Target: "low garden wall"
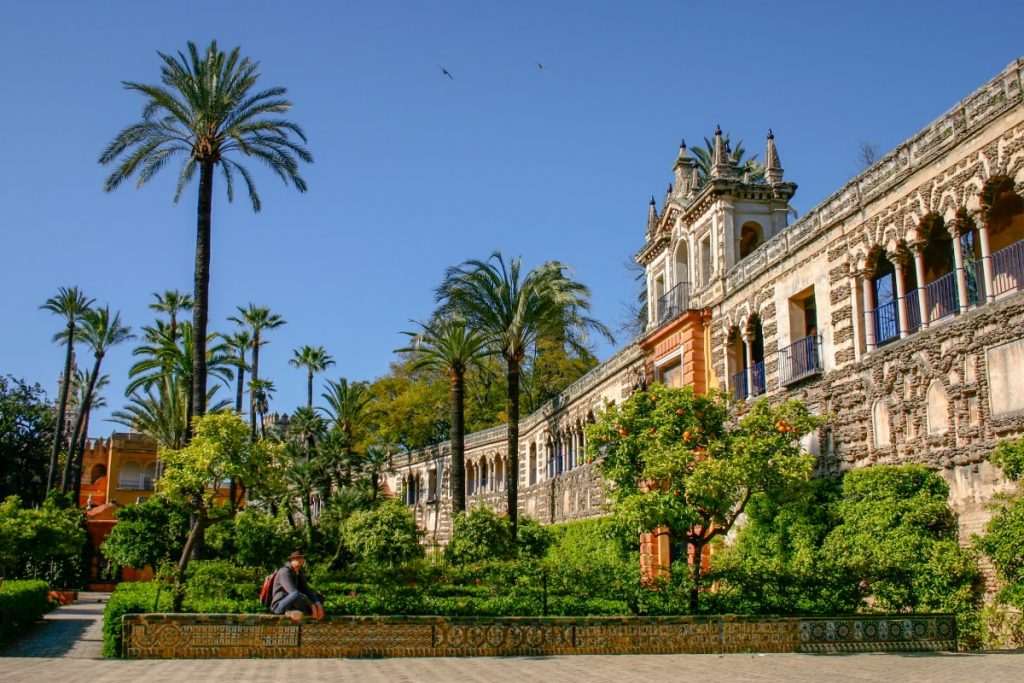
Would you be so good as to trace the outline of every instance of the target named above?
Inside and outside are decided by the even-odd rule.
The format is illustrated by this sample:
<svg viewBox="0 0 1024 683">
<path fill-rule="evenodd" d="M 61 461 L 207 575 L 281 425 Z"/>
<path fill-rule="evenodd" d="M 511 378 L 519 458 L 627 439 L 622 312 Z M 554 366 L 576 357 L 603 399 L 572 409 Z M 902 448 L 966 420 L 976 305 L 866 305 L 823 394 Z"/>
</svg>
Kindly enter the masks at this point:
<svg viewBox="0 0 1024 683">
<path fill-rule="evenodd" d="M 505 656 L 525 655 L 786 652 L 824 653 L 900 651 L 955 651 L 957 637 L 955 616 L 946 614 L 912 615 L 855 615 L 836 617 L 688 617 L 522 617 L 334 616 L 319 622 L 307 619 L 298 624 L 283 616 L 223 614 L 128 614 L 123 617 L 123 656 L 127 658 L 232 658 Z"/>
</svg>

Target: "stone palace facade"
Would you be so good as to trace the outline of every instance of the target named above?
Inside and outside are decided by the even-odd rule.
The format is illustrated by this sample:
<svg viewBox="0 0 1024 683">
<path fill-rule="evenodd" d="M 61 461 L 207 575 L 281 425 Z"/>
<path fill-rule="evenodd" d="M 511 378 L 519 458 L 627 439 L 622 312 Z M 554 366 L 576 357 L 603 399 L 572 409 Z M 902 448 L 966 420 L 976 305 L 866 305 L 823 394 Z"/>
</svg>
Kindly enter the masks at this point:
<svg viewBox="0 0 1024 683">
<path fill-rule="evenodd" d="M 505 477 L 519 476 L 519 512 L 547 524 L 605 515 L 603 482 L 596 466 L 584 463 L 584 426 L 609 401 L 621 401 L 647 382 L 728 390 L 738 399 L 799 399 L 831 420 L 803 443 L 818 459 L 821 474 L 876 464 L 920 462 L 938 470 L 950 485 L 950 502 L 959 515 L 963 539 L 987 521 L 987 502 L 1007 484 L 985 457 L 1000 440 L 1024 437 L 1024 145 L 1024 61 L 1023 57 L 793 223 L 789 201 L 798 187 L 786 179 L 772 133 L 768 133 L 763 177 L 754 177 L 731 162 L 727 141 L 716 131 L 713 165 L 705 178 L 683 145 L 673 165 L 674 179 L 659 209 L 652 198 L 643 245 L 635 258 L 646 268 L 649 318 L 646 332 L 520 423 L 520 471 L 508 473 L 504 426 L 466 435 L 467 505 L 505 510 Z M 442 542 L 450 532 L 449 443 L 397 456 L 388 485 L 412 507 L 429 536 Z"/>
</svg>

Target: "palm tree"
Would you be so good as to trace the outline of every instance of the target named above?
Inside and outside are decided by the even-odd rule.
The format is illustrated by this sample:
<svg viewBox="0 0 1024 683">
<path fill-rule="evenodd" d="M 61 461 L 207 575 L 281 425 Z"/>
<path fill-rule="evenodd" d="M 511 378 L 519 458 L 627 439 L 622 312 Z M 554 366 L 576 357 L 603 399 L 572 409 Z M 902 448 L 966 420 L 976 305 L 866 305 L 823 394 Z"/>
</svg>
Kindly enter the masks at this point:
<svg viewBox="0 0 1024 683">
<path fill-rule="evenodd" d="M 100 392 L 109 384 L 110 379 L 108 375 L 102 375 L 93 383 L 90 371 L 80 371 L 75 371 L 74 386 L 76 394 L 75 404 L 79 406 L 89 405 L 90 409 L 107 408 L 107 402 Z M 71 453 L 76 453 L 75 457 L 77 464 L 74 474 L 74 498 L 76 505 L 81 490 L 82 466 L 89 428 L 89 421 L 90 415 L 86 414 L 84 423 L 78 445 L 73 445 Z M 86 393 L 91 383 L 93 387 L 92 393 Z"/>
<path fill-rule="evenodd" d="M 91 408 L 90 401 L 100 374 L 101 363 L 109 349 L 134 337 L 129 326 L 122 325 L 119 312 L 112 314 L 108 305 L 88 313 L 85 318 L 83 329 L 83 338 L 92 349 L 94 354 L 94 364 L 89 376 L 89 383 L 85 392 L 86 402 L 80 406 L 73 428 L 71 443 L 75 447 L 83 435 L 83 425 Z M 62 488 L 67 491 L 71 483 L 70 477 L 73 459 L 70 454 L 77 450 L 73 447 L 65 464 Z M 75 465 L 80 468 L 80 462 Z"/>
<path fill-rule="evenodd" d="M 179 322 L 177 338 L 171 338 L 169 327 L 158 322 L 154 327 L 144 327 L 145 342 L 133 350 L 133 356 L 141 357 L 129 370 L 130 379 L 125 392 L 127 396 L 139 389 L 146 390 L 172 375 L 180 380 L 187 393 L 185 412 L 186 425 L 190 424 L 193 412 L 193 373 L 195 364 L 192 357 L 195 346 L 193 342 L 194 330 L 191 322 Z M 212 375 L 228 386 L 234 375 L 232 368 L 237 365 L 237 360 L 231 354 L 228 346 L 216 332 L 208 335 L 205 347 L 207 356 L 205 364 L 208 376 Z M 214 390 L 215 386 L 207 390 L 206 405 Z"/>
<path fill-rule="evenodd" d="M 162 293 L 152 293 L 156 301 L 150 304 L 149 308 L 155 311 L 169 315 L 170 320 L 169 331 L 169 336 L 175 341 L 177 337 L 177 312 L 193 311 L 194 303 L 191 295 L 175 290 L 167 290 Z"/>
<path fill-rule="evenodd" d="M 321 489 L 319 473 L 313 464 L 295 459 L 286 472 L 285 477 L 289 489 L 292 495 L 300 500 L 302 513 L 305 519 L 304 530 L 305 539 L 308 547 L 313 546 L 313 537 L 312 533 L 313 523 L 311 511 L 313 498 Z M 287 444 L 286 453 L 295 448 L 294 444 Z"/>
<path fill-rule="evenodd" d="M 312 162 L 312 155 L 291 136 L 297 136 L 304 144 L 306 137 L 299 125 L 279 117 L 293 106 L 284 96 L 287 90 L 278 86 L 254 91 L 259 76 L 258 63 L 239 56 L 238 46 L 229 53 L 219 51 L 214 40 L 203 53 L 189 41 L 187 52 L 174 55 L 158 53 L 162 61 L 160 85 L 124 81 L 124 87 L 145 96 L 141 120 L 122 129 L 98 157 L 101 164 L 118 163 L 104 183 L 104 191 L 111 192 L 134 175 L 138 187 L 148 182 L 175 156 L 184 157 L 174 198 L 176 204 L 186 187 L 199 171 L 195 268 L 194 276 L 192 413 L 205 414 L 207 390 L 206 355 L 211 245 L 211 221 L 214 172 L 219 167 L 229 202 L 233 200 L 235 173 L 244 181 L 253 210 L 258 213 L 262 205 L 249 170 L 234 157 L 249 157 L 260 161 L 284 181 L 304 193 L 308 186 L 299 174 L 299 161 Z"/>
<path fill-rule="evenodd" d="M 371 415 L 368 409 L 372 399 L 368 383 L 359 381 L 350 382 L 343 377 L 336 381 L 328 381 L 328 390 L 321 395 L 328 402 L 328 407 L 322 410 L 327 414 L 333 431 L 338 434 L 341 447 L 340 455 L 345 469 L 345 483 L 352 483 L 352 469 L 358 465 L 357 453 L 355 447 L 362 428 Z"/>
<path fill-rule="evenodd" d="M 252 338 L 250 373 L 251 375 L 250 388 L 253 381 L 259 382 L 259 348 L 266 343 L 263 339 L 263 331 L 277 328 L 286 323 L 280 315 L 274 313 L 267 307 L 263 307 L 250 303 L 247 308 L 237 307 L 240 315 L 229 317 L 230 321 L 247 328 L 251 334 Z M 250 389 L 250 423 L 252 439 L 256 439 L 256 398 Z"/>
<path fill-rule="evenodd" d="M 241 416 L 244 391 L 244 380 L 245 372 L 249 367 L 245 360 L 247 352 L 254 347 L 252 336 L 247 330 L 241 330 L 224 338 L 228 347 L 235 355 L 237 374 L 235 411 Z"/>
<path fill-rule="evenodd" d="M 567 266 L 559 262 L 546 262 L 521 276 L 521 258 L 512 258 L 507 266 L 500 252 L 494 252 L 487 261 L 471 260 L 449 268 L 437 292 L 437 300 L 443 303 L 443 310 L 453 311 L 464 318 L 469 326 L 484 335 L 490 348 L 503 359 L 507 378 L 507 443 L 508 475 L 506 479 L 508 513 L 514 539 L 517 533 L 519 466 L 518 436 L 520 400 L 520 379 L 523 362 L 529 350 L 541 338 L 562 339 L 567 347 L 580 354 L 586 349 L 587 333 L 593 330 L 612 340 L 612 336 L 605 326 L 589 316 L 589 288 L 566 275 Z"/>
<path fill-rule="evenodd" d="M 468 369 L 489 353 L 486 336 L 467 327 L 463 319 L 452 316 L 436 316 L 429 324 L 416 323 L 422 329 L 418 332 L 405 332 L 411 339 L 411 345 L 396 352 L 413 354 L 412 368 L 434 368 L 445 372 L 450 379 L 451 402 L 451 472 L 453 513 L 465 511 L 465 460 L 464 455 L 465 429 L 464 425 L 465 405 L 465 376 Z"/>
<path fill-rule="evenodd" d="M 323 417 L 313 409 L 308 407 L 303 407 L 295 410 L 288 425 L 288 432 L 302 448 L 305 459 L 309 460 L 318 440 L 323 436 L 325 429 Z"/>
<path fill-rule="evenodd" d="M 380 481 L 382 476 L 391 470 L 391 461 L 392 455 L 390 449 L 382 444 L 373 444 L 367 448 L 363 456 L 363 468 L 370 481 L 372 491 L 371 496 L 371 500 L 376 500 L 380 489 Z M 453 466 L 452 476 L 454 477 L 454 464 Z"/>
<path fill-rule="evenodd" d="M 757 154 L 747 158 L 742 139 L 729 154 L 731 160 L 742 172 L 749 171 L 753 180 L 764 179 L 764 168 L 757 160 Z M 714 141 L 704 137 L 705 147 L 696 147 L 691 150 L 696 158 L 699 176 L 703 180 L 710 178 L 714 160 L 715 148 Z M 723 144 L 728 152 L 730 148 L 730 135 L 726 131 L 723 135 Z"/>
<path fill-rule="evenodd" d="M 333 358 L 328 354 L 323 346 L 315 347 L 307 345 L 293 351 L 294 355 L 289 364 L 296 368 L 307 367 L 307 408 L 312 409 L 313 405 L 313 378 L 315 372 L 323 372 L 329 367 L 335 364 Z"/>
<path fill-rule="evenodd" d="M 64 430 L 68 400 L 71 388 L 73 349 L 76 327 L 83 320 L 86 313 L 90 310 L 94 300 L 86 297 L 78 288 L 74 287 L 60 287 L 57 295 L 48 299 L 39 307 L 63 318 L 66 322 L 66 328 L 54 336 L 54 341 L 66 343 L 67 348 L 58 407 L 56 428 L 52 448 L 46 488 L 47 494 L 53 486 L 58 464 L 59 453 L 64 441 Z"/>
<path fill-rule="evenodd" d="M 260 431 L 260 435 L 265 438 L 266 434 L 265 417 L 269 412 L 269 408 L 270 402 L 276 389 L 274 383 L 268 379 L 261 379 L 251 378 L 249 382 L 249 388 L 250 394 L 253 399 L 253 419 L 259 414 Z"/>
</svg>

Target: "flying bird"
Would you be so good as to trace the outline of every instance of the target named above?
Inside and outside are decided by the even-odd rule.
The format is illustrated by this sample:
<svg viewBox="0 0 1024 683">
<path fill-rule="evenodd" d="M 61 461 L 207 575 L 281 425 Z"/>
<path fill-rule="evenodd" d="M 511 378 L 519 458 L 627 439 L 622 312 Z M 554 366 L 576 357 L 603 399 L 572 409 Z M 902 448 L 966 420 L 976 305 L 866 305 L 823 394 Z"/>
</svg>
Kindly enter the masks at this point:
<svg viewBox="0 0 1024 683">
<path fill-rule="evenodd" d="M 543 64 L 538 62 L 537 64 L 536 62 L 537 67 L 542 70 L 547 67 Z"/>
<path fill-rule="evenodd" d="M 449 79 L 454 80 L 453 76 L 451 74 L 447 69 L 439 65 L 438 66 L 438 67 L 443 75 L 448 77 Z"/>
</svg>

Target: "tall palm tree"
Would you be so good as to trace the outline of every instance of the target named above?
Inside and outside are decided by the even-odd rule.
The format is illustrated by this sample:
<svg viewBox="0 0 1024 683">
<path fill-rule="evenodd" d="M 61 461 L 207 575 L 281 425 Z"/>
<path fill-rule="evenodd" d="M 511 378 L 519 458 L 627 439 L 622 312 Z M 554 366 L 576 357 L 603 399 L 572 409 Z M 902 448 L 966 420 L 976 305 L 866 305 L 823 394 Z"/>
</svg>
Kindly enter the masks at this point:
<svg viewBox="0 0 1024 683">
<path fill-rule="evenodd" d="M 235 355 L 237 374 L 235 411 L 241 416 L 245 383 L 244 382 L 245 373 L 249 366 L 246 362 L 246 355 L 253 347 L 252 335 L 246 330 L 239 330 L 233 334 L 225 336 L 225 341 L 228 347 Z"/>
<path fill-rule="evenodd" d="M 391 465 L 392 454 L 389 448 L 381 444 L 373 444 L 367 448 L 363 456 L 363 468 L 370 481 L 371 489 L 371 500 L 376 500 L 379 494 L 381 477 L 392 470 Z"/>
<path fill-rule="evenodd" d="M 466 510 L 465 491 L 465 428 L 464 424 L 465 406 L 465 373 L 489 352 L 487 345 L 488 340 L 482 333 L 469 329 L 461 317 L 438 315 L 429 324 L 415 323 L 421 327 L 420 332 L 404 332 L 412 338 L 410 346 L 396 351 L 413 353 L 412 368 L 434 368 L 446 373 L 450 381 L 451 405 L 451 495 L 453 512 L 462 512 Z"/>
<path fill-rule="evenodd" d="M 293 136 L 305 143 L 305 134 L 297 124 L 280 117 L 292 107 L 284 88 L 253 89 L 259 77 L 258 63 L 240 56 L 238 46 L 228 53 L 219 50 L 215 40 L 203 51 L 189 41 L 186 53 L 174 55 L 158 53 L 162 61 L 160 85 L 124 81 L 124 88 L 140 93 L 145 99 L 141 120 L 121 130 L 99 156 L 100 164 L 117 164 L 103 186 L 108 193 L 135 175 L 137 187 L 149 182 L 175 155 L 183 158 L 174 199 L 176 204 L 186 187 L 199 172 L 193 316 L 193 414 L 202 416 L 206 411 L 207 381 L 206 352 L 209 294 L 212 201 L 215 170 L 219 167 L 229 202 L 233 200 L 235 173 L 244 181 L 253 210 L 258 213 L 262 205 L 249 170 L 235 159 L 244 156 L 260 161 L 284 181 L 303 193 L 308 188 L 299 173 L 299 161 L 312 162 L 312 156 Z"/>
<path fill-rule="evenodd" d="M 169 334 L 171 338 L 176 340 L 178 323 L 177 316 L 178 312 L 193 311 L 194 303 L 191 295 L 175 290 L 167 290 L 162 293 L 152 293 L 156 301 L 148 305 L 150 309 L 169 316 Z"/>
<path fill-rule="evenodd" d="M 100 392 L 109 384 L 110 379 L 108 375 L 102 375 L 93 383 L 90 371 L 80 371 L 75 371 L 74 388 L 76 395 L 76 405 L 81 406 L 88 405 L 91 409 L 107 408 L 107 402 Z M 89 428 L 90 415 L 86 414 L 78 445 L 72 447 L 77 466 L 74 472 L 74 500 L 77 502 L 81 490 L 82 466 Z M 91 383 L 93 387 L 92 393 L 86 393 Z"/>
<path fill-rule="evenodd" d="M 363 428 L 370 416 L 369 407 L 372 401 L 368 383 L 360 381 L 349 382 L 344 376 L 336 381 L 327 381 L 327 391 L 321 395 L 329 405 L 323 410 L 328 416 L 332 431 L 339 435 L 337 439 L 341 447 L 340 455 L 345 472 L 344 483 L 352 483 L 352 471 L 358 464 L 356 444 Z"/>
<path fill-rule="evenodd" d="M 53 341 L 66 343 L 67 348 L 58 405 L 57 421 L 52 448 L 46 488 L 47 493 L 54 486 L 59 453 L 64 441 L 64 425 L 66 418 L 67 406 L 71 388 L 73 349 L 76 328 L 94 303 L 94 299 L 88 298 L 75 286 L 59 288 L 57 295 L 48 299 L 39 307 L 63 318 L 66 322 L 66 328 L 54 336 Z"/>
<path fill-rule="evenodd" d="M 250 394 L 253 399 L 253 419 L 259 414 L 260 436 L 265 438 L 266 434 L 265 422 L 265 418 L 269 411 L 270 402 L 276 389 L 274 383 L 268 379 L 261 379 L 251 378 L 249 382 L 249 388 Z"/>
<path fill-rule="evenodd" d="M 322 416 L 312 408 L 305 407 L 296 409 L 288 424 L 288 435 L 292 437 L 297 444 L 301 446 L 304 458 L 308 461 L 312 456 L 317 442 L 323 435 L 326 427 Z"/>
<path fill-rule="evenodd" d="M 578 353 L 585 351 L 588 332 L 595 331 L 612 340 L 611 334 L 605 326 L 589 316 L 589 289 L 566 274 L 567 266 L 559 262 L 545 262 L 522 276 L 520 258 L 512 258 L 507 265 L 500 252 L 494 252 L 487 261 L 469 260 L 458 266 L 450 267 L 437 291 L 437 297 L 443 308 L 463 316 L 469 326 L 484 335 L 491 349 L 503 359 L 507 378 L 507 444 L 508 474 L 506 478 L 508 513 L 514 538 L 517 532 L 518 513 L 520 380 L 522 365 L 528 351 L 541 338 L 562 339 L 567 347 Z"/>
<path fill-rule="evenodd" d="M 229 320 L 245 328 L 251 333 L 252 339 L 250 372 L 251 376 L 250 387 L 254 381 L 258 383 L 260 379 L 259 372 L 259 348 L 267 342 L 263 338 L 264 330 L 274 329 L 286 323 L 279 314 L 274 313 L 267 307 L 257 306 L 251 302 L 247 308 L 237 307 L 240 315 L 229 317 Z M 256 398 L 250 389 L 250 418 L 251 436 L 255 440 L 257 427 L 256 418 Z"/>
<path fill-rule="evenodd" d="M 87 401 L 80 408 L 74 424 L 71 441 L 72 445 L 76 447 L 82 435 L 83 427 L 91 408 L 90 401 L 95 389 L 103 359 L 110 348 L 123 343 L 134 337 L 129 326 L 122 324 L 119 311 L 112 314 L 108 305 L 104 307 L 88 312 L 83 325 L 83 338 L 92 349 L 94 354 L 94 364 L 89 376 L 89 383 L 84 394 Z M 72 461 L 76 459 L 70 456 L 78 449 L 73 448 L 70 452 L 65 464 L 62 487 L 66 492 L 71 484 Z M 80 462 L 74 465 L 80 468 Z"/>
<path fill-rule="evenodd" d="M 289 364 L 297 368 L 307 367 L 307 408 L 312 409 L 313 405 L 313 383 L 314 373 L 323 372 L 329 367 L 335 364 L 333 358 L 328 354 L 323 346 L 315 347 L 307 345 L 293 351 L 294 357 L 289 360 Z"/>
</svg>

